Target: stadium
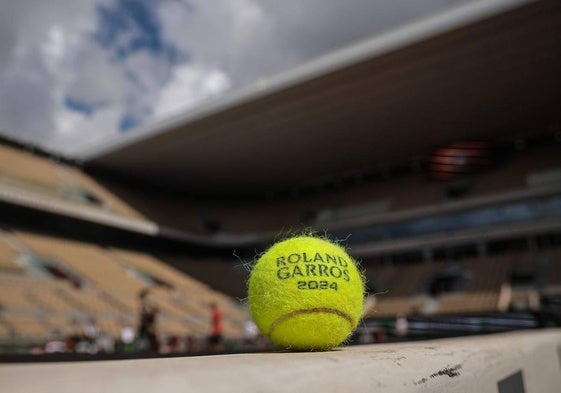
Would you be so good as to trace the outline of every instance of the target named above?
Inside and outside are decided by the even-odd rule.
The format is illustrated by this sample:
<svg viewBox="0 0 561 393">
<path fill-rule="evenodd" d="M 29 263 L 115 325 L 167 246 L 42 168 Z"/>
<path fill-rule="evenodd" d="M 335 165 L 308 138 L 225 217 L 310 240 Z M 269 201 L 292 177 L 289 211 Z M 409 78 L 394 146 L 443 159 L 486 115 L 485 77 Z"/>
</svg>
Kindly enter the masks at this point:
<svg viewBox="0 0 561 393">
<path fill-rule="evenodd" d="M 78 156 L 62 156 L 5 136 L 0 146 L 0 381 L 7 391 L 96 391 L 106 388 L 116 391 L 300 391 L 311 387 L 336 391 L 425 391 L 556 392 L 561 384 L 561 75 L 561 4 L 553 1 L 498 1 L 475 2 L 360 42 L 211 101 L 198 108 L 89 147 Z M 367 294 L 361 323 L 344 348 L 329 352 L 293 353 L 278 351 L 254 329 L 247 306 L 247 281 L 253 260 L 278 239 L 309 230 L 342 242 L 364 270 Z M 221 343 L 211 343 L 215 310 L 222 316 Z"/>
</svg>

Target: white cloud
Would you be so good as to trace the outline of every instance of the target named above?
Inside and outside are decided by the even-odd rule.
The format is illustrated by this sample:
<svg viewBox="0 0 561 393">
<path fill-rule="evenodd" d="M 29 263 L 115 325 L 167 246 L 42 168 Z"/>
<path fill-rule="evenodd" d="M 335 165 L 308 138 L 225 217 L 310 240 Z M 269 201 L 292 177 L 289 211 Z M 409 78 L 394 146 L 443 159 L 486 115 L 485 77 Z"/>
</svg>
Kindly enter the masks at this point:
<svg viewBox="0 0 561 393">
<path fill-rule="evenodd" d="M 65 80 L 66 82 L 62 88 L 65 94 L 75 97 L 83 98 L 89 102 L 105 102 L 111 105 L 116 105 L 123 99 L 126 89 L 126 84 L 123 67 L 119 64 L 117 64 L 107 61 L 107 56 L 103 49 L 89 41 L 81 42 L 79 47 L 70 55 L 66 58 L 67 62 L 60 70 L 68 71 Z"/>
<path fill-rule="evenodd" d="M 57 142 L 58 150 L 68 154 L 87 147 L 92 144 L 100 143 L 110 137 L 114 135 L 115 131 L 112 127 L 108 127 L 108 125 L 119 123 L 120 111 L 112 107 L 108 107 L 97 111 L 91 116 L 87 116 L 78 112 L 69 111 L 58 107 L 54 114 L 54 123 L 56 132 L 53 136 L 53 140 Z M 84 135 L 90 136 L 84 139 Z"/>
<path fill-rule="evenodd" d="M 392 2 L 368 0 L 309 0 L 305 1 L 249 0 L 162 0 L 158 2 L 144 0 L 160 25 L 164 48 L 174 53 L 165 55 L 156 50 L 142 49 L 121 58 L 113 49 L 104 47 L 94 40 L 94 32 L 100 28 L 97 8 L 100 4 L 113 7 L 118 0 L 22 0 L 0 2 L 0 131 L 69 154 L 79 152 L 81 147 L 115 136 L 125 119 L 135 126 L 197 105 L 204 100 L 288 68 L 363 37 L 428 14 L 445 7 L 473 0 L 396 0 Z M 115 37 L 124 45 L 141 33 L 144 26 L 132 24 L 129 31 Z M 73 110 L 68 104 L 69 97 L 75 100 Z"/>
<path fill-rule="evenodd" d="M 273 73 L 283 68 L 283 65 L 294 64 L 293 60 L 283 54 L 284 50 L 278 47 L 278 39 L 275 35 L 275 17 L 265 11 L 258 0 L 216 0 L 212 2 L 204 1 L 195 1 L 185 13 L 185 5 L 176 2 L 164 3 L 158 11 L 164 27 L 164 36 L 184 51 L 188 52 L 194 62 L 202 66 L 222 70 L 232 82 L 233 87 L 248 83 L 263 75 Z"/>
<path fill-rule="evenodd" d="M 56 140 L 57 133 L 55 115 L 59 109 L 59 100 L 73 73 L 65 64 L 69 56 L 73 56 L 74 51 L 79 45 L 85 31 L 93 25 L 93 1 L 85 1 L 79 2 L 56 0 L 48 3 L 39 0 L 17 2 L 4 2 L 0 7 L 0 24 L 12 34 L 0 37 L 0 46 L 3 50 L 0 55 L 0 127 L 7 133 L 20 139 L 32 141 L 43 146 L 64 141 Z M 61 18 L 60 9 L 64 9 L 68 18 Z"/>
<path fill-rule="evenodd" d="M 226 74 L 220 70 L 216 69 L 212 69 L 199 65 L 185 65 L 175 69 L 173 76 L 161 92 L 154 108 L 154 117 L 164 117 L 185 109 L 192 108 L 203 99 L 215 96 L 229 88 L 231 84 Z"/>
</svg>

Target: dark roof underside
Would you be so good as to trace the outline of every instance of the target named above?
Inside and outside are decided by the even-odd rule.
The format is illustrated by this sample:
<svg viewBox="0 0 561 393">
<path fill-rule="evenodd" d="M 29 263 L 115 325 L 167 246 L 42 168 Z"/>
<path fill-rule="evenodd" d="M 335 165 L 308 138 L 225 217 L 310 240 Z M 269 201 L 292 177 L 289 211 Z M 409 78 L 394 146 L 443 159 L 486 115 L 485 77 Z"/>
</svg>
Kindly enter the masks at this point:
<svg viewBox="0 0 561 393">
<path fill-rule="evenodd" d="M 501 138 L 527 134 L 560 120 L 561 83 L 561 3 L 552 1 L 527 4 L 398 48 L 382 54 L 376 54 L 311 77 L 199 117 L 169 123 L 156 132 L 91 156 L 86 162 L 89 169 L 137 180 L 147 185 L 160 186 L 186 191 L 239 194 L 272 190 L 322 181 L 329 178 L 367 172 L 379 166 L 423 156 L 436 144 L 466 138 Z"/>
</svg>

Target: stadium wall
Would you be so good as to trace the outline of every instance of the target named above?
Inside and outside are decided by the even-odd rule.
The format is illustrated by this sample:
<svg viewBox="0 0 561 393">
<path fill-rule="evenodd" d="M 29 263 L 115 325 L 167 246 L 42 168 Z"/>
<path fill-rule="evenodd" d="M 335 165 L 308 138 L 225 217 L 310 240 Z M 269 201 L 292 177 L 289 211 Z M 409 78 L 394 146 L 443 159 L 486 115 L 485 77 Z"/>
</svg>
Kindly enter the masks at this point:
<svg viewBox="0 0 561 393">
<path fill-rule="evenodd" d="M 82 392 L 117 391 L 121 393 L 176 392 L 237 392 L 260 391 L 276 392 L 299 391 L 362 391 L 411 392 L 556 393 L 561 385 L 561 333 L 558 329 L 538 332 L 532 331 L 475 337 L 370 346 L 355 346 L 327 352 L 245 354 L 215 357 L 178 358 L 47 364 L 0 364 L 0 378 L 3 388 L 13 393 L 33 391 Z"/>
</svg>

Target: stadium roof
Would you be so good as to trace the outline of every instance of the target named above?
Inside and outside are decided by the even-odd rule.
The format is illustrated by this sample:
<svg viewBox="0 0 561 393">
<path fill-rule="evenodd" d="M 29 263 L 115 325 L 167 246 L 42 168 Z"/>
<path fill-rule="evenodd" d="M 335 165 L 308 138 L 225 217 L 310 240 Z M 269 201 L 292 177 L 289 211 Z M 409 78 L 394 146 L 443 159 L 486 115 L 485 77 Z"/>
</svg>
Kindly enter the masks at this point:
<svg viewBox="0 0 561 393">
<path fill-rule="evenodd" d="M 475 1 L 453 10 L 354 45 L 278 76 L 265 80 L 155 125 L 88 149 L 84 154 L 84 161 L 88 169 L 134 179 L 148 185 L 209 193 L 243 193 L 278 189 L 323 181 L 330 178 L 363 173 L 391 163 L 421 157 L 437 144 L 464 138 L 499 138 L 521 136 L 559 120 L 559 105 L 561 94 L 561 2 L 519 0 Z"/>
</svg>

